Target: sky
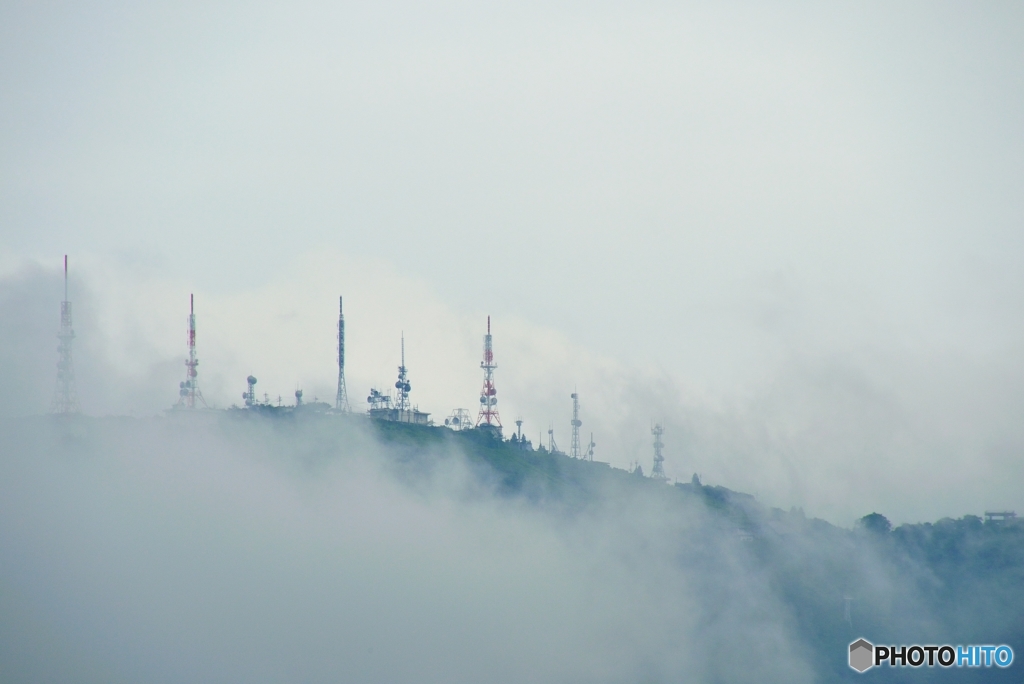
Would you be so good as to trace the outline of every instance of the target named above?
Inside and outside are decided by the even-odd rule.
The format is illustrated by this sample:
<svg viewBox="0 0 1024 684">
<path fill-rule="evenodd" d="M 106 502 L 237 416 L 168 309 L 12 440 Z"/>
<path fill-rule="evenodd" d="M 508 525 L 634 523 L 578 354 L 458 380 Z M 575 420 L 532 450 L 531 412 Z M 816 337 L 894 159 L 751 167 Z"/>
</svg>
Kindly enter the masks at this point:
<svg viewBox="0 0 1024 684">
<path fill-rule="evenodd" d="M 45 413 L 52 395 L 63 254 L 71 258 L 79 395 L 90 415 L 156 415 L 175 401 L 183 366 L 188 295 L 196 293 L 201 389 L 213 406 L 237 404 L 250 372 L 268 397 L 334 397 L 336 298 L 345 296 L 349 392 L 358 409 L 369 388 L 393 384 L 403 332 L 415 403 L 438 419 L 477 402 L 481 337 L 492 316 L 500 413 L 507 428 L 519 416 L 532 440 L 553 428 L 560 447 L 568 449 L 572 391 L 580 392 L 584 439 L 593 431 L 596 459 L 650 470 L 652 421 L 664 423 L 668 475 L 686 481 L 691 475 L 844 525 L 874 510 L 902 523 L 1024 506 L 1023 268 L 1024 12 L 1014 3 L 775 3 L 529 3 L 57 4 L 7 2 L 0 7 L 0 338 L 4 415 Z"/>
</svg>

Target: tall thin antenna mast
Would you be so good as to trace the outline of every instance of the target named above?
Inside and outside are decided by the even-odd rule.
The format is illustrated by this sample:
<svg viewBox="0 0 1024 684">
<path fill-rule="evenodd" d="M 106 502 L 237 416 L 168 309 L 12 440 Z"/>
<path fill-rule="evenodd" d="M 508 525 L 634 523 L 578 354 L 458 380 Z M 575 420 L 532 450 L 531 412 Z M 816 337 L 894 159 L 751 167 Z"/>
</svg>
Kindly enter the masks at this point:
<svg viewBox="0 0 1024 684">
<path fill-rule="evenodd" d="M 476 427 L 496 431 L 500 437 L 502 427 L 497 407 L 496 389 L 494 382 L 494 371 L 498 366 L 494 363 L 490 322 L 490 315 L 487 319 L 487 333 L 484 337 L 483 359 L 480 365 L 484 372 L 484 380 L 480 398 L 480 406 Z"/>
<path fill-rule="evenodd" d="M 404 332 L 403 330 L 401 341 L 401 364 L 398 369 L 398 379 L 395 386 L 398 391 L 396 404 L 396 408 L 401 411 L 408 411 L 410 408 L 409 393 L 411 390 L 411 386 L 407 378 L 407 369 L 405 365 L 404 354 Z"/>
<path fill-rule="evenodd" d="M 79 412 L 79 407 L 74 372 L 72 352 L 72 345 L 75 335 L 72 325 L 72 309 L 71 304 L 68 300 L 68 257 L 64 255 L 64 299 L 61 303 L 61 324 L 58 336 L 59 344 L 58 348 L 59 358 L 57 365 L 57 378 L 55 392 L 50 412 L 57 414 L 74 414 Z"/>
<path fill-rule="evenodd" d="M 578 459 L 581 458 L 581 451 L 579 429 L 582 423 L 579 419 L 579 404 L 578 395 L 575 391 L 571 396 L 573 403 L 573 411 L 571 444 L 570 449 L 570 457 Z"/>
<path fill-rule="evenodd" d="M 178 405 L 190 409 L 195 409 L 199 403 L 206 407 L 206 402 L 198 388 L 197 379 L 197 372 L 198 360 L 196 350 L 196 326 L 194 310 L 194 294 L 190 294 L 190 313 L 188 319 L 188 336 L 187 340 L 188 350 L 188 358 L 185 362 L 186 368 L 186 380 L 179 384 L 179 398 Z"/>
<path fill-rule="evenodd" d="M 664 458 L 662 451 L 664 445 L 661 440 L 664 430 L 661 424 L 655 424 L 651 431 L 654 436 L 654 451 L 655 451 L 651 476 L 652 479 L 666 480 L 668 479 L 664 472 L 663 466 Z"/>
<path fill-rule="evenodd" d="M 343 311 L 343 299 L 339 297 L 338 347 L 338 369 L 339 369 L 335 410 L 347 413 L 351 410 L 348 399 L 345 378 L 345 325 Z"/>
</svg>

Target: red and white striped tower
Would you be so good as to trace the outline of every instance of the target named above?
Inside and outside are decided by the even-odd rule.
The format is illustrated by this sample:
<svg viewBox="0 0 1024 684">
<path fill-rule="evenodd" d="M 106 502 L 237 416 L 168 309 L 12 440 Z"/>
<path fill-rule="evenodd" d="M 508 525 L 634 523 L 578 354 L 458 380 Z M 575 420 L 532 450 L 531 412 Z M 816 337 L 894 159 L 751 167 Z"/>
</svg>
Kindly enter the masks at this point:
<svg viewBox="0 0 1024 684">
<path fill-rule="evenodd" d="M 496 407 L 497 403 L 496 392 L 494 381 L 494 371 L 497 367 L 493 360 L 492 339 L 490 327 L 490 319 L 488 315 L 487 324 L 487 333 L 484 337 L 484 345 L 483 360 L 480 365 L 484 372 L 484 380 L 480 398 L 480 409 L 476 427 L 494 431 L 500 437 L 502 427 L 499 414 Z"/>
<path fill-rule="evenodd" d="M 195 409 L 198 402 L 205 406 L 207 405 L 197 384 L 197 367 L 199 363 L 196 352 L 196 330 L 194 310 L 194 294 L 190 294 L 190 314 L 188 318 L 188 358 L 185 362 L 187 379 L 179 384 L 179 397 L 178 406 L 190 409 Z"/>
</svg>

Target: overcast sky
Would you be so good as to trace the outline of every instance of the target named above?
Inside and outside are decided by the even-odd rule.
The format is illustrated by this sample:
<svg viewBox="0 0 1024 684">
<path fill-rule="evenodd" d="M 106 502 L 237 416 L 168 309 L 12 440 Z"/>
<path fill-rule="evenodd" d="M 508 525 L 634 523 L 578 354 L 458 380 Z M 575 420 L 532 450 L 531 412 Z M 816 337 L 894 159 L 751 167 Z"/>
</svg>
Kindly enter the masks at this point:
<svg viewBox="0 0 1024 684">
<path fill-rule="evenodd" d="M 553 425 L 561 447 L 568 448 L 569 393 L 581 392 L 585 437 L 593 429 L 598 458 L 623 467 L 636 459 L 650 469 L 650 421 L 664 421 L 668 474 L 685 480 L 697 470 L 708 480 L 845 524 L 873 509 L 909 521 L 1024 506 L 1024 300 L 1024 199 L 1024 11 L 1017 3 L 735 3 L 387 3 L 300 5 L 4 2 L 0 7 L 0 258 L 4 346 L 36 356 L 5 357 L 6 411 L 45 412 L 52 388 L 61 256 L 71 254 L 80 392 L 85 412 L 155 414 L 177 399 L 189 292 L 197 293 L 201 384 L 210 403 L 237 403 L 249 372 L 270 396 L 333 396 L 336 297 L 347 297 L 350 395 L 359 403 L 372 384 L 392 383 L 403 329 L 415 400 L 437 418 L 477 403 L 480 339 L 488 313 L 494 321 L 499 407 L 507 427 L 520 415 L 531 438 Z"/>
</svg>

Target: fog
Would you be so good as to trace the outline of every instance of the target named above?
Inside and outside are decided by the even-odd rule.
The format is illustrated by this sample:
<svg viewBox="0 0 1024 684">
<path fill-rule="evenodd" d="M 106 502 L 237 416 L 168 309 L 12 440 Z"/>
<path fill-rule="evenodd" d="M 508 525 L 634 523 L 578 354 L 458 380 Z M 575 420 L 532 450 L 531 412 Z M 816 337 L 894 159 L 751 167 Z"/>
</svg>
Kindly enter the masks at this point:
<svg viewBox="0 0 1024 684">
<path fill-rule="evenodd" d="M 573 388 L 582 398 L 585 436 L 593 429 L 599 458 L 619 466 L 650 461 L 650 423 L 664 422 L 668 473 L 684 481 L 697 471 L 708 480 L 848 526 L 871 509 L 910 522 L 997 508 L 1024 509 L 1020 484 L 1024 400 L 1021 199 L 1023 20 L 1016 4 L 777 5 L 504 3 L 298 3 L 286 7 L 103 2 L 80 6 L 8 2 L 0 10 L 0 270 L 3 290 L 4 405 L 7 415 L 36 415 L 49 406 L 61 255 L 71 254 L 80 396 L 87 415 L 154 415 L 172 403 L 181 377 L 187 295 L 196 292 L 202 391 L 218 407 L 236 402 L 251 372 L 269 397 L 332 396 L 336 296 L 347 297 L 351 397 L 358 401 L 372 385 L 391 385 L 403 330 L 416 403 L 439 418 L 476 400 L 481 333 L 488 313 L 493 316 L 502 415 L 507 424 L 521 416 L 532 439 L 552 425 L 565 448 Z"/>
<path fill-rule="evenodd" d="M 676 376 L 651 364 L 627 364 L 574 343 L 559 332 L 523 318 L 493 319 L 501 413 L 507 427 L 522 416 L 526 435 L 536 443 L 552 425 L 560 447 L 568 449 L 572 389 L 582 397 L 583 438 L 594 432 L 597 459 L 624 469 L 637 461 L 650 472 L 652 421 L 666 425 L 666 473 L 685 482 L 696 471 L 708 482 L 757 495 L 766 504 L 787 509 L 795 506 L 845 527 L 870 511 L 882 511 L 895 522 L 915 522 L 1019 506 L 1024 434 L 1018 417 L 1024 409 L 1024 384 L 1018 356 L 990 353 L 987 359 L 960 356 L 932 363 L 879 353 L 859 357 L 791 358 L 768 380 L 752 384 L 746 392 L 715 399 L 687 388 Z M 197 296 L 199 384 L 211 406 L 239 405 L 246 375 L 257 376 L 257 392 L 290 404 L 295 389 L 303 389 L 306 399 L 334 400 L 336 292 L 346 292 L 348 383 L 350 397 L 358 411 L 370 386 L 389 388 L 399 359 L 398 337 L 404 328 L 413 401 L 439 422 L 455 407 L 473 407 L 479 391 L 480 338 L 485 321 L 460 312 L 421 283 L 398 278 L 379 284 L 370 278 L 374 269 L 333 254 L 307 260 L 270 286 L 235 296 Z M 183 284 L 92 264 L 70 280 L 76 325 L 75 356 L 78 391 L 85 414 L 152 416 L 172 407 L 183 372 L 187 291 Z M 57 269 L 28 264 L 0 278 L 0 348 L 11 362 L 0 364 L 0 408 L 8 417 L 45 414 L 53 397 L 61 283 Z M 344 265 L 344 279 L 331 275 L 336 265 Z"/>
<path fill-rule="evenodd" d="M 33 420 L 3 423 L 5 448 L 0 463 L 1 614 L 0 663 L 5 681 L 155 682 L 203 681 L 509 681 L 813 681 L 813 672 L 792 631 L 792 615 L 744 557 L 735 535 L 719 529 L 700 508 L 664 507 L 657 497 L 609 497 L 574 515 L 553 504 L 497 495 L 486 478 L 471 475 L 458 453 L 434 452 L 430 468 L 400 469 L 358 420 L 296 427 L 240 418 L 183 416 L 166 419 Z"/>
</svg>

